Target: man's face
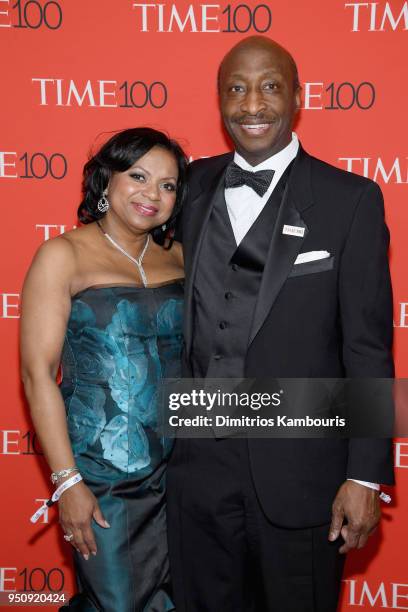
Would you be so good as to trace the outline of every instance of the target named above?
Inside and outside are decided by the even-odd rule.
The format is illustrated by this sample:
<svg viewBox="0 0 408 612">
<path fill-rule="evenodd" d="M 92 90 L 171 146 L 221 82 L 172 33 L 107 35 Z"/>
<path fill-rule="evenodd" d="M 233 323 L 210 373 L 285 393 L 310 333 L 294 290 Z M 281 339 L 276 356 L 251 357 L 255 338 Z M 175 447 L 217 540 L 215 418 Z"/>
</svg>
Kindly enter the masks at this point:
<svg viewBox="0 0 408 612">
<path fill-rule="evenodd" d="M 294 70 L 289 58 L 281 48 L 247 46 L 232 51 L 223 62 L 220 73 L 220 96 L 221 112 L 225 126 L 238 151 L 251 165 L 255 165 L 281 150 L 290 142 L 294 116 L 300 105 L 300 90 L 294 86 Z"/>
</svg>

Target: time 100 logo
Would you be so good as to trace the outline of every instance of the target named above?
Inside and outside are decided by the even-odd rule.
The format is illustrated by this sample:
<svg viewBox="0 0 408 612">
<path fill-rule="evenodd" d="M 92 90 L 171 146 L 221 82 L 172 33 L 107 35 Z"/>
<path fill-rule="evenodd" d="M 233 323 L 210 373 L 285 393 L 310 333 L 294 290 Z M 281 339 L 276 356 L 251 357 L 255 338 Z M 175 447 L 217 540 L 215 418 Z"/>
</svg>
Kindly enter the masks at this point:
<svg viewBox="0 0 408 612">
<path fill-rule="evenodd" d="M 246 33 L 252 30 L 258 33 L 266 33 L 271 29 L 272 21 L 272 12 L 269 6 L 265 3 L 252 6 L 242 3 L 236 4 L 229 4 L 225 7 L 220 4 L 210 4 L 192 3 L 181 7 L 174 3 L 170 4 L 150 2 L 146 3 L 134 2 L 132 6 L 136 17 L 136 26 L 140 32 L 196 32 L 209 33 L 213 32 L 232 33 Z"/>
<path fill-rule="evenodd" d="M 38 29 L 42 27 L 51 30 L 56 30 L 61 27 L 63 20 L 63 12 L 60 4 L 54 0 L 41 3 L 37 0 L 18 0 L 10 7 L 12 23 L 9 24 L 9 27 L 34 29 Z M 2 15 L 10 13 L 2 11 Z"/>
</svg>

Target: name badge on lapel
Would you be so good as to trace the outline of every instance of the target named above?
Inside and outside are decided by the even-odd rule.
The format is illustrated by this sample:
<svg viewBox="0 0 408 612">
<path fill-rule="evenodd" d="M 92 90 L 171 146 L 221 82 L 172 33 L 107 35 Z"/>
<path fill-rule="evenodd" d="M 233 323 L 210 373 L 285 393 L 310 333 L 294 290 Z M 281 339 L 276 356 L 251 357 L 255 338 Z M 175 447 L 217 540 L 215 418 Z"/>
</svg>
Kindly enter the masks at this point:
<svg viewBox="0 0 408 612">
<path fill-rule="evenodd" d="M 282 234 L 286 235 L 290 235 L 300 237 L 304 237 L 305 232 L 305 228 L 296 226 L 288 225 L 285 224 L 283 227 Z"/>
</svg>

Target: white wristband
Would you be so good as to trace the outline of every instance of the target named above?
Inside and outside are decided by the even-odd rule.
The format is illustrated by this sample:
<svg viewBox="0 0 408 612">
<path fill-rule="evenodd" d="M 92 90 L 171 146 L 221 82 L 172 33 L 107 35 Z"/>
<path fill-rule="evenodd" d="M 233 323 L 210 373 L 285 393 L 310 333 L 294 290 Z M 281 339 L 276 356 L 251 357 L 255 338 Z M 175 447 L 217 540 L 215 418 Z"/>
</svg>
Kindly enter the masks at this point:
<svg viewBox="0 0 408 612">
<path fill-rule="evenodd" d="M 392 500 L 391 496 L 383 492 L 381 492 L 379 496 L 380 499 L 385 503 L 389 504 Z"/>
<path fill-rule="evenodd" d="M 41 516 L 45 513 L 47 509 L 56 503 L 60 498 L 62 493 L 82 480 L 83 480 L 81 475 L 82 474 L 78 473 L 64 482 L 55 490 L 51 498 L 42 505 L 33 515 L 30 520 L 32 523 L 36 523 Z"/>
</svg>

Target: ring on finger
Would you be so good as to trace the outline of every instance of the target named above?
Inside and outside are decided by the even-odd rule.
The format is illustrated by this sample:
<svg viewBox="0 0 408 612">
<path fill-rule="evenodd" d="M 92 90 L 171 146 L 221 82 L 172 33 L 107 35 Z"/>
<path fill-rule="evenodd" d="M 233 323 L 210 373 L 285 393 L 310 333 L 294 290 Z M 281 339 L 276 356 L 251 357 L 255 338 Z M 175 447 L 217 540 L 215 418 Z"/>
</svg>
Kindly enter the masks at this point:
<svg viewBox="0 0 408 612">
<path fill-rule="evenodd" d="M 74 536 L 71 532 L 70 534 L 64 534 L 64 536 L 63 536 L 66 541 L 69 542 L 73 540 Z"/>
</svg>

